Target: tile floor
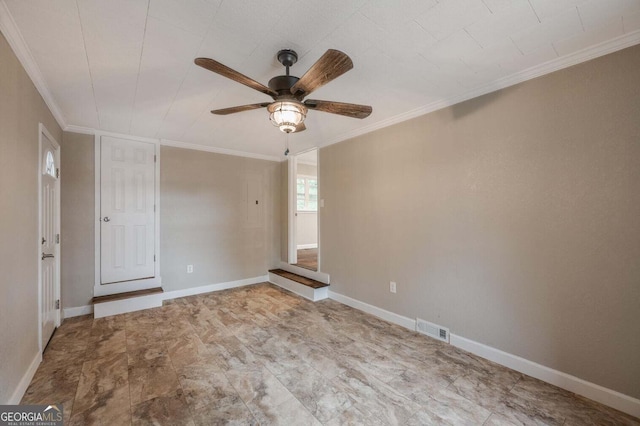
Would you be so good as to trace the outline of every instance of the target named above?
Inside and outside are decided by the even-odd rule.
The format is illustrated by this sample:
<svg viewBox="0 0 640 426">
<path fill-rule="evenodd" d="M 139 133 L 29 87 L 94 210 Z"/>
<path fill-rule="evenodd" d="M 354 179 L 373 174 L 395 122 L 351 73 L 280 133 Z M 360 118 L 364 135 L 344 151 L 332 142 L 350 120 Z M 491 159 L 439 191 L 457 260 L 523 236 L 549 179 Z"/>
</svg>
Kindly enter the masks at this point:
<svg viewBox="0 0 640 426">
<path fill-rule="evenodd" d="M 64 403 L 65 425 L 97 424 L 110 425 L 141 424 L 204 425 L 221 424 L 344 425 L 427 425 L 431 424 L 480 425 L 640 425 L 640 420 L 505 368 L 445 344 L 391 324 L 331 300 L 313 303 L 266 283 L 247 287 L 173 300 L 159 308 L 95 320 L 88 316 L 66 320 L 55 334 L 44 354 L 44 359 L 21 403 Z"/>
</svg>

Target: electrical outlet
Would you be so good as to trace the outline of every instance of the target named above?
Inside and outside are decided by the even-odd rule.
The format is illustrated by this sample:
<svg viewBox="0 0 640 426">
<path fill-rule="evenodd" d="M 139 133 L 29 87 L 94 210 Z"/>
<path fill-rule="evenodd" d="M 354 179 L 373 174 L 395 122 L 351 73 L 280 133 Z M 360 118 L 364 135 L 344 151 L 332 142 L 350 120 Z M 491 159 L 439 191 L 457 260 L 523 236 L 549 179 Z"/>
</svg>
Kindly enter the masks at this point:
<svg viewBox="0 0 640 426">
<path fill-rule="evenodd" d="M 390 284 L 389 289 L 391 293 L 396 293 L 396 282 L 391 281 Z"/>
<path fill-rule="evenodd" d="M 193 265 L 187 265 L 187 273 L 193 273 Z"/>
</svg>

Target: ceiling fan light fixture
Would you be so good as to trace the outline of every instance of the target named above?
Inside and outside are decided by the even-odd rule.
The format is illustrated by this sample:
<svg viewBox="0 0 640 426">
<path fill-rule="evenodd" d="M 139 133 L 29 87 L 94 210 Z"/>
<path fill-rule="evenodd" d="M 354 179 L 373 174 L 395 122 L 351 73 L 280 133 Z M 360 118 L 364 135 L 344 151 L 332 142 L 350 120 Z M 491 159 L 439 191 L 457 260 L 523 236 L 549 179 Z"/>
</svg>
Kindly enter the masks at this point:
<svg viewBox="0 0 640 426">
<path fill-rule="evenodd" d="M 294 132 L 296 129 L 304 120 L 308 111 L 306 106 L 299 102 L 286 100 L 272 103 L 267 108 L 270 114 L 269 117 L 273 125 L 279 128 L 282 132 L 289 133 Z"/>
</svg>

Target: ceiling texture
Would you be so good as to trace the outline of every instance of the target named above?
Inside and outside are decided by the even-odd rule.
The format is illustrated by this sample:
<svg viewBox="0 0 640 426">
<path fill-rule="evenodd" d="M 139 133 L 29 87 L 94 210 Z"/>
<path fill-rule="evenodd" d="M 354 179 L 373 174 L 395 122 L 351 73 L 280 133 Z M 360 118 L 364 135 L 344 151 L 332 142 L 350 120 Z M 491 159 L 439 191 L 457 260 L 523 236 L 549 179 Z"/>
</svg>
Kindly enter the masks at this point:
<svg viewBox="0 0 640 426">
<path fill-rule="evenodd" d="M 274 159 L 282 157 L 287 142 L 293 152 L 330 144 L 640 42 L 640 0 L 297 0 L 0 0 L 0 11 L 4 35 L 10 30 L 12 47 L 23 50 L 17 57 L 32 62 L 27 68 L 59 122 L 70 131 L 91 129 L 159 139 L 166 144 L 194 144 Z M 313 93 L 312 98 L 371 105 L 374 111 L 368 119 L 360 120 L 310 110 L 305 122 L 307 131 L 287 136 L 271 124 L 265 108 L 222 117 L 209 113 L 213 109 L 270 101 L 269 97 L 194 65 L 195 57 L 210 57 L 264 84 L 285 71 L 274 55 L 282 48 L 295 49 L 300 56 L 290 73 L 299 77 L 329 48 L 341 50 L 352 58 L 355 68 Z"/>
</svg>

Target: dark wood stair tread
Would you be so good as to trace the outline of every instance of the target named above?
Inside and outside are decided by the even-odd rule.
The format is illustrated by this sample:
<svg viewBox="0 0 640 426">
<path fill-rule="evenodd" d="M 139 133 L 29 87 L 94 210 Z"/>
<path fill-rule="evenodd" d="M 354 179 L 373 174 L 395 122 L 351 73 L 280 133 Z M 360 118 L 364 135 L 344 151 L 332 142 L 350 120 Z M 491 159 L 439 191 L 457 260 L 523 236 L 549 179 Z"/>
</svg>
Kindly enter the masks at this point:
<svg viewBox="0 0 640 426">
<path fill-rule="evenodd" d="M 303 285 L 316 289 L 327 287 L 330 285 L 323 283 L 316 280 L 301 276 L 297 274 L 286 271 L 282 269 L 274 269 L 268 271 L 270 272 L 296 282 Z"/>
<path fill-rule="evenodd" d="M 155 288 L 141 290 L 121 293 L 111 295 L 99 296 L 92 298 L 92 304 L 111 302 L 117 300 L 121 300 L 130 298 L 143 296 L 160 293 L 163 293 L 163 289 L 160 287 Z"/>
</svg>

